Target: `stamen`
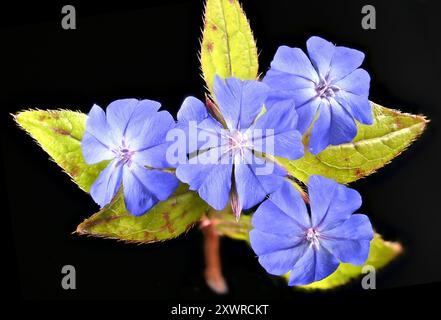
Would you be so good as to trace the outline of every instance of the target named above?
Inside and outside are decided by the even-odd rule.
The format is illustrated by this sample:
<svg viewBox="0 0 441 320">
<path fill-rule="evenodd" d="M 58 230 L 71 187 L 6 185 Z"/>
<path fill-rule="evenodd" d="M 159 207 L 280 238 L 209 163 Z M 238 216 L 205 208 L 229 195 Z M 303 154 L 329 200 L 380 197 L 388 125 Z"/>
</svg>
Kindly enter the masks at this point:
<svg viewBox="0 0 441 320">
<path fill-rule="evenodd" d="M 318 250 L 320 245 L 319 238 L 320 235 L 318 231 L 312 228 L 309 228 L 306 233 L 306 240 L 310 242 L 310 246 L 314 246 Z"/>
<path fill-rule="evenodd" d="M 315 89 L 318 97 L 322 98 L 323 99 L 329 99 L 335 96 L 335 93 L 340 90 L 339 89 L 338 87 L 327 82 L 328 81 L 324 79 L 320 81 L 320 82 L 316 87 Z"/>
<path fill-rule="evenodd" d="M 128 164 L 126 165 L 130 166 L 132 157 L 134 154 L 136 152 L 129 149 L 123 144 L 123 146 L 116 150 L 113 150 L 113 151 L 120 160 L 120 161 L 123 165 Z"/>
<path fill-rule="evenodd" d="M 227 135 L 228 142 L 228 146 L 226 152 L 239 153 L 242 159 L 243 159 L 245 154 L 245 148 L 253 147 L 252 146 L 249 142 L 247 136 L 240 131 L 236 131 L 231 133 Z"/>
</svg>

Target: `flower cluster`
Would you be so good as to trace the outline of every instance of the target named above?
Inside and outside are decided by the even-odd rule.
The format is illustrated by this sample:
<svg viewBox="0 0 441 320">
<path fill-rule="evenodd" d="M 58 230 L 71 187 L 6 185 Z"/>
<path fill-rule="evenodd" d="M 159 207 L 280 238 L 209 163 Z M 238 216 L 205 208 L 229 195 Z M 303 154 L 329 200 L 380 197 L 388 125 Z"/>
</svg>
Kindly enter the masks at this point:
<svg viewBox="0 0 441 320">
<path fill-rule="evenodd" d="M 90 192 L 94 200 L 101 206 L 108 204 L 121 188 L 128 211 L 135 215 L 148 214 L 149 209 L 172 194 L 180 181 L 187 184 L 215 210 L 221 210 L 230 205 L 238 220 L 242 211 L 258 207 L 252 218 L 253 229 L 250 233 L 251 246 L 259 257 L 259 262 L 271 274 L 282 275 L 290 272 L 290 285 L 300 285 L 320 280 L 335 271 L 341 261 L 359 265 L 366 261 L 373 232 L 369 220 L 365 215 L 353 214 L 361 205 L 361 198 L 356 191 L 321 176 L 311 176 L 308 183 L 310 214 L 303 199 L 291 183 L 287 170 L 278 163 L 278 157 L 294 160 L 304 156 L 302 136 L 310 130 L 309 141 L 306 146 L 313 155 L 323 151 L 326 147 L 351 141 L 357 133 L 356 120 L 365 124 L 372 124 L 372 112 L 368 97 L 370 79 L 368 73 L 359 67 L 365 56 L 359 51 L 334 45 L 318 37 L 312 37 L 307 42 L 308 57 L 300 49 L 283 46 L 279 48 L 263 81 L 215 78 L 213 90 L 217 113 L 193 96 L 186 98 L 177 114 L 177 123 L 168 112 L 158 111 L 160 103 L 149 100 L 124 99 L 112 102 L 105 112 L 95 104 L 89 113 L 82 142 L 83 155 L 87 163 L 109 162 L 92 186 Z"/>
</svg>

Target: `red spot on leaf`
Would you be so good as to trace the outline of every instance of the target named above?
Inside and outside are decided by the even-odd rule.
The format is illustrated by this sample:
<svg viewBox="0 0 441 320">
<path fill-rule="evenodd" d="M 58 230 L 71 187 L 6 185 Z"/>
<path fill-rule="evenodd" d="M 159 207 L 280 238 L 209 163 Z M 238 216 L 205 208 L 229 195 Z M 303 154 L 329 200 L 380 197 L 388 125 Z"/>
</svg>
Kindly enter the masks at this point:
<svg viewBox="0 0 441 320">
<path fill-rule="evenodd" d="M 159 241 L 158 237 L 153 233 L 146 231 L 145 230 L 143 234 L 144 236 L 144 241 L 151 242 L 155 242 Z"/>
<path fill-rule="evenodd" d="M 211 41 L 207 43 L 207 50 L 211 53 L 213 51 L 214 47 L 213 41 L 212 43 Z"/>
<path fill-rule="evenodd" d="M 359 168 L 357 168 L 355 172 L 355 173 L 358 179 L 359 178 L 360 178 L 364 176 L 364 171 Z"/>
<path fill-rule="evenodd" d="M 66 135 L 70 135 L 70 132 L 64 129 L 60 128 L 53 128 L 53 131 L 58 134 L 68 136 Z"/>
<path fill-rule="evenodd" d="M 217 31 L 218 28 L 217 27 L 214 23 L 213 25 L 212 23 L 211 28 L 213 31 Z"/>
<path fill-rule="evenodd" d="M 79 173 L 80 169 L 78 166 L 74 166 L 76 167 L 72 168 L 72 170 L 70 170 L 70 174 L 72 177 L 76 177 Z"/>
<path fill-rule="evenodd" d="M 168 212 L 164 212 L 163 215 L 163 217 L 165 221 L 165 225 L 164 225 L 167 229 L 169 233 L 174 233 L 174 231 L 175 231 L 170 219 L 169 213 Z"/>
</svg>

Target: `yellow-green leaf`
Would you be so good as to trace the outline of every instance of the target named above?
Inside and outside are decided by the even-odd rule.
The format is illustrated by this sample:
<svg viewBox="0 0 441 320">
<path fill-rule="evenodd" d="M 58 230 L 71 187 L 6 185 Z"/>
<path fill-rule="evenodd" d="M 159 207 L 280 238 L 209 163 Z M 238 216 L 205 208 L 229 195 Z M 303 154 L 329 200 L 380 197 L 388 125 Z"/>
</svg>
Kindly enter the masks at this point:
<svg viewBox="0 0 441 320">
<path fill-rule="evenodd" d="M 18 113 L 15 117 L 16 122 L 28 133 L 34 138 L 37 142 L 49 155 L 72 179 L 82 189 L 87 192 L 99 174 L 105 167 L 108 164 L 105 162 L 94 165 L 88 165 L 85 163 L 81 149 L 81 144 L 82 136 L 85 130 L 85 123 L 87 115 L 82 113 L 66 110 L 47 111 L 37 110 L 30 110 Z"/>
<path fill-rule="evenodd" d="M 213 81 L 216 74 L 223 78 L 229 77 L 233 76 L 244 80 L 251 79 L 256 79 L 258 75 L 258 63 L 257 50 L 253 35 L 247 19 L 240 5 L 237 0 L 207 0 L 204 22 L 204 27 L 200 55 L 202 73 L 207 85 L 208 89 L 212 92 Z"/>
<path fill-rule="evenodd" d="M 290 161 L 286 159 L 277 158 L 289 171 L 293 176 L 306 183 L 310 175 L 318 174 L 335 180 L 341 183 L 348 183 L 368 175 L 374 172 L 388 163 L 402 152 L 423 132 L 428 121 L 424 117 L 405 113 L 383 107 L 377 104 L 373 103 L 374 119 L 374 125 L 364 125 L 358 124 L 358 133 L 353 142 L 335 146 L 330 146 L 319 154 L 315 156 L 308 152 L 306 147 L 304 157 L 294 161 Z M 309 138 L 305 134 L 305 144 Z"/>
<path fill-rule="evenodd" d="M 130 214 L 127 210 L 124 203 L 124 198 L 120 190 L 110 204 L 80 224 L 77 228 L 76 233 L 121 240 L 129 242 L 144 243 L 148 243 L 175 238 L 186 231 L 196 223 L 208 209 L 207 204 L 199 198 L 197 194 L 191 191 L 183 190 L 182 186 L 171 196 L 166 200 L 158 203 L 144 215 L 137 217 Z"/>
<path fill-rule="evenodd" d="M 377 233 L 372 241 L 369 256 L 364 266 L 357 266 L 345 263 L 342 263 L 335 272 L 323 280 L 305 286 L 301 286 L 298 288 L 309 289 L 316 289 L 323 290 L 332 289 L 346 284 L 353 280 L 362 276 L 363 267 L 369 265 L 375 268 L 376 271 L 389 263 L 402 252 L 402 248 L 400 244 L 396 242 L 389 242 L 384 240 Z"/>
<path fill-rule="evenodd" d="M 220 235 L 229 237 L 236 240 L 241 240 L 249 242 L 249 233 L 252 228 L 251 221 L 251 216 L 243 214 L 240 217 L 239 221 L 236 221 L 236 218 L 232 211 L 231 206 L 228 206 L 225 210 L 219 211 L 211 210 L 209 216 L 210 221 L 213 223 L 215 229 Z"/>
</svg>

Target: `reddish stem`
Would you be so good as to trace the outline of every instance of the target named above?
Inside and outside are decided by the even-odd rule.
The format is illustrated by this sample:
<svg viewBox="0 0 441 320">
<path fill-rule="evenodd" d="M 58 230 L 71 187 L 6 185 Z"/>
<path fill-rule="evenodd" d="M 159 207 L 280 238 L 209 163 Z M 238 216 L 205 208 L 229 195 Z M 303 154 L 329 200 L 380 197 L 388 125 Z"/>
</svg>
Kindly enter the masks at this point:
<svg viewBox="0 0 441 320">
<path fill-rule="evenodd" d="M 217 294 L 225 294 L 228 292 L 228 288 L 222 273 L 221 261 L 220 256 L 220 236 L 216 231 L 213 223 L 208 220 L 206 220 L 201 223 L 201 228 L 203 232 L 204 236 L 204 245 L 205 267 L 205 272 L 204 274 L 207 285 Z"/>
</svg>

